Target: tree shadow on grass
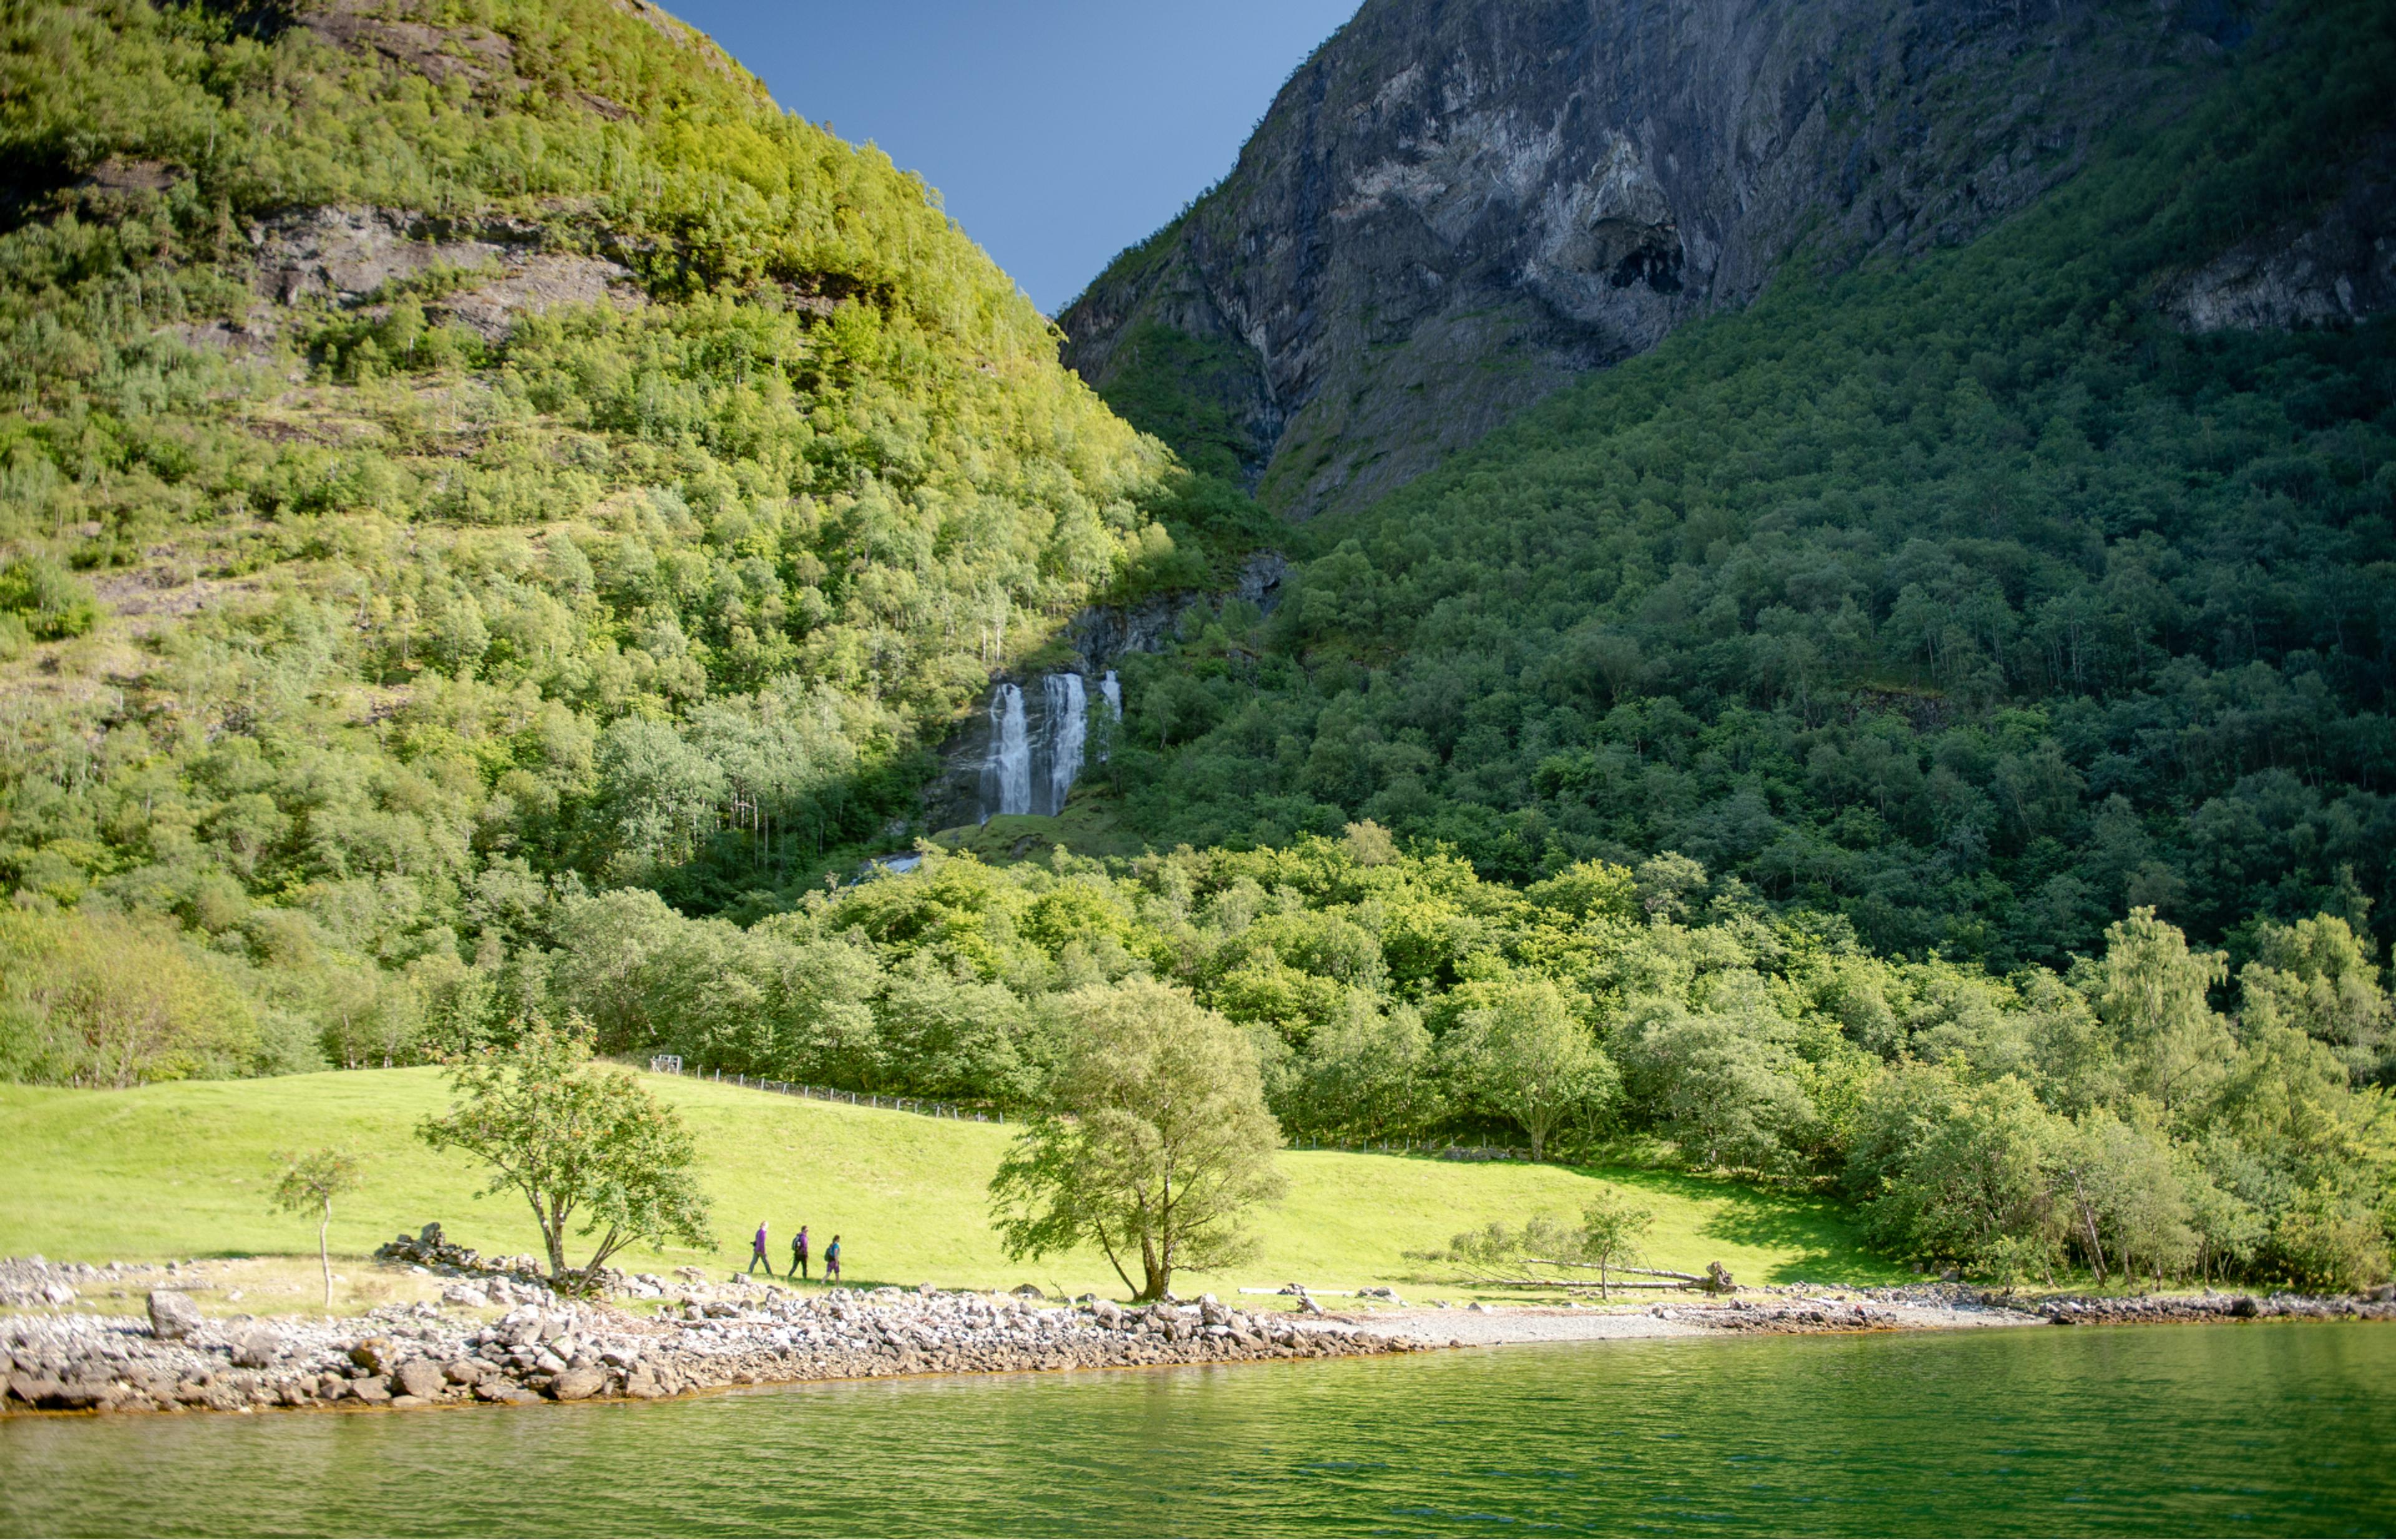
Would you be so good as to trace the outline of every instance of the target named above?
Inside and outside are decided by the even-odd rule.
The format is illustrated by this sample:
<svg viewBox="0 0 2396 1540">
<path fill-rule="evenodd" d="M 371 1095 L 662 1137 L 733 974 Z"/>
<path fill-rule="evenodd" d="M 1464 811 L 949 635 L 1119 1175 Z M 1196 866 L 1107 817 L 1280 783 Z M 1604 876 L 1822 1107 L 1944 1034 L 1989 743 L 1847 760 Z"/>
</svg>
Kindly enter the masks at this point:
<svg viewBox="0 0 2396 1540">
<path fill-rule="evenodd" d="M 1575 1167 L 1577 1174 L 1706 1206 L 1709 1211 L 1696 1232 L 1699 1237 L 1729 1244 L 1789 1253 L 1788 1259 L 1770 1267 L 1763 1277 L 1744 1280 L 1761 1282 L 1881 1282 L 1897 1281 L 1897 1269 L 1865 1247 L 1854 1213 L 1833 1199 L 1818 1195 L 1767 1189 L 1732 1179 L 1647 1169 Z"/>
</svg>

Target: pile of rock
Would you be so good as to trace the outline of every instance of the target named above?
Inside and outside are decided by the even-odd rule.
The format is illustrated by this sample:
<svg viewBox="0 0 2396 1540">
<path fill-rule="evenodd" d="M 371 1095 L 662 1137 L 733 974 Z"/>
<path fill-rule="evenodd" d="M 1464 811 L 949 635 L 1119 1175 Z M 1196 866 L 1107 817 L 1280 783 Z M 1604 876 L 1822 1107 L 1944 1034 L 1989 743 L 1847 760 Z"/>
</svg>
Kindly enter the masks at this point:
<svg viewBox="0 0 2396 1540">
<path fill-rule="evenodd" d="M 782 1289 L 686 1300 L 649 1321 L 601 1305 L 519 1306 L 487 1326 L 454 1320 L 433 1305 L 392 1306 L 347 1321 L 210 1320 L 176 1290 L 152 1291 L 148 1321 L 76 1315 L 18 1317 L 0 1321 L 0 1403 L 11 1410 L 243 1410 L 313 1406 L 367 1407 L 658 1397 L 715 1386 L 925 1373 L 993 1372 L 1415 1351 L 1418 1343 L 1346 1327 L 1236 1310 L 1207 1295 L 1191 1305 L 1052 1307 L 1035 1297 L 945 1293 L 930 1289 L 845 1291 L 805 1299 Z"/>
<path fill-rule="evenodd" d="M 2271 1318 L 2396 1320 L 2396 1303 L 2385 1286 L 2363 1294 L 2317 1296 L 2278 1292 L 2265 1296 L 2207 1293 L 2202 1295 L 2062 1296 L 2002 1301 L 2005 1308 L 2039 1314 L 2052 1324 L 2200 1322 Z"/>
<path fill-rule="evenodd" d="M 375 1251 L 375 1259 L 473 1281 L 445 1291 L 445 1301 L 464 1307 L 553 1304 L 555 1295 L 545 1281 L 542 1260 L 527 1254 L 489 1257 L 447 1240 L 439 1222 L 433 1222 L 414 1235 L 402 1233 Z M 671 1286 L 656 1274 L 626 1274 L 605 1267 L 599 1270 L 591 1292 L 601 1297 L 661 1298 Z M 698 1273 L 699 1269 L 685 1268 L 677 1271 Z"/>
</svg>

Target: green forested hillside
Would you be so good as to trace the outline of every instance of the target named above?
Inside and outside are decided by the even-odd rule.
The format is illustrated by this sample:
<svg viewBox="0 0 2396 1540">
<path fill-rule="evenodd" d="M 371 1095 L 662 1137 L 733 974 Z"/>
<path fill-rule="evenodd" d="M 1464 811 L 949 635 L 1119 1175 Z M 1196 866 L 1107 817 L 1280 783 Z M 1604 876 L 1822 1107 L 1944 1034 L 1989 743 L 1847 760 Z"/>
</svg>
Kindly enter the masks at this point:
<svg viewBox="0 0 2396 1540">
<path fill-rule="evenodd" d="M 1884 1249 L 2017 1277 L 2060 1266 L 2358 1282 L 2386 1276 L 2396 1155 L 2382 972 L 2390 818 L 2390 333 L 2187 338 L 2156 318 L 2157 285 L 2223 244 L 2304 206 L 2383 113 L 2394 23 L 2369 6 L 2283 4 L 2220 102 L 2135 140 L 1996 234 L 1902 269 L 1784 276 L 1763 302 L 1588 383 L 1376 510 L 1287 534 L 1305 564 L 1271 618 L 1236 603 L 1125 672 L 1128 715 L 1090 734 L 1107 772 L 1075 816 L 1171 854 L 995 865 L 930 853 L 915 873 L 826 888 L 866 850 L 903 843 L 935 742 L 999 670 L 1032 663 L 1083 604 L 1214 579 L 1257 538 L 1254 506 L 1128 429 L 1054 362 L 1055 334 L 910 177 L 774 106 L 709 44 L 636 0 L 321 0 L 239 9 L 100 0 L 0 11 L 0 1074 L 77 1086 L 414 1062 L 503 1040 L 531 1019 L 587 1022 L 611 1055 L 1005 1107 L 1039 1106 L 1058 1051 L 1060 991 L 1153 975 L 1249 1029 L 1280 1123 L 1295 1136 L 1487 1137 L 1845 1194 Z"/>
<path fill-rule="evenodd" d="M 1844 913 L 1876 949 L 2060 964 L 2136 904 L 2239 949 L 2252 918 L 2330 911 L 2396 936 L 2396 325 L 2313 333 L 2182 333 L 2161 312 L 2171 284 L 2229 245 L 2303 215 L 2389 123 L 2396 24 L 2388 7 L 2295 0 L 2270 9 L 2219 93 L 2186 120 L 2144 124 L 2046 201 L 1963 249 L 1827 278 L 1797 261 L 1750 311 L 1687 326 L 1650 355 L 1591 378 L 1376 507 L 1294 530 L 1299 592 L 1267 622 L 1249 611 L 1127 672 L 1132 751 L 1111 766 L 1151 838 L 1268 843 L 1369 816 L 1402 837 L 1446 842 L 1486 874 L 1528 883 L 1577 860 L 1680 850 L 1770 901 Z"/>
<path fill-rule="evenodd" d="M 987 682 L 1094 594 L 1205 578 L 1200 553 L 1172 542 L 1179 473 L 1055 364 L 1052 328 L 910 175 L 777 107 L 708 41 L 637 0 L 217 7 L 103 0 L 13 7 L 0 23 L 0 873 L 41 956 L 156 957 L 157 1011 L 214 1021 L 200 1060 L 273 1065 L 355 1056 L 465 975 L 500 978 L 555 882 L 653 883 L 693 907 L 766 909 L 910 813 L 925 750 Z"/>
</svg>

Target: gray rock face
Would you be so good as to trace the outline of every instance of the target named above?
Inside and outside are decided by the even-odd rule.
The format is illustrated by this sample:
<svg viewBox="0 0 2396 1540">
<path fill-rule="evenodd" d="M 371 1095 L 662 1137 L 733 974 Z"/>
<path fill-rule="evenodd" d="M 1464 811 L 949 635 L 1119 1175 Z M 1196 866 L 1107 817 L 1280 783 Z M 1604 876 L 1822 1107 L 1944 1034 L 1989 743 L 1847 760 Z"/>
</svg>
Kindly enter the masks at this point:
<svg viewBox="0 0 2396 1540">
<path fill-rule="evenodd" d="M 371 208 L 310 207 L 286 212 L 249 232 L 256 262 L 255 285 L 265 298 L 286 305 L 320 295 L 346 305 L 360 304 L 392 280 L 414 277 L 438 267 L 488 271 L 490 280 L 446 296 L 433 307 L 438 318 L 455 319 L 494 341 L 506 335 L 517 314 L 540 312 L 558 305 L 611 302 L 628 306 L 641 301 L 630 269 L 601 259 L 541 251 L 539 227 L 510 221 L 466 227 L 419 214 Z"/>
<path fill-rule="evenodd" d="M 1964 0 L 1671 0 L 1641 6 L 1545 0 L 1460 7 L 1439 0 L 1371 0 L 1285 86 L 1229 177 L 1175 224 L 1118 259 L 1061 317 L 1067 363 L 1098 387 L 1162 371 L 1230 422 L 1231 448 L 1268 505 L 1297 517 L 1359 503 L 1402 484 L 1578 374 L 1645 351 L 1691 316 L 1751 300 L 1803 240 L 1832 266 L 1960 242 L 2070 176 L 2096 139 L 2136 104 L 2201 90 L 2243 32 L 2218 22 L 2219 8 L 2147 0 L 2061 0 L 2033 7 Z"/>
<path fill-rule="evenodd" d="M 2197 331 L 2347 325 L 2396 306 L 2396 133 L 2382 133 L 2351 169 L 2344 191 L 2328 206 L 2267 233 L 2243 241 L 2170 287 L 2163 299 L 2164 312 L 2185 329 Z"/>
<path fill-rule="evenodd" d="M 153 1333 L 160 1340 L 180 1340 L 197 1333 L 204 1324 L 203 1317 L 190 1296 L 178 1291 L 159 1289 L 151 1291 L 147 1297 L 147 1308 Z"/>
</svg>

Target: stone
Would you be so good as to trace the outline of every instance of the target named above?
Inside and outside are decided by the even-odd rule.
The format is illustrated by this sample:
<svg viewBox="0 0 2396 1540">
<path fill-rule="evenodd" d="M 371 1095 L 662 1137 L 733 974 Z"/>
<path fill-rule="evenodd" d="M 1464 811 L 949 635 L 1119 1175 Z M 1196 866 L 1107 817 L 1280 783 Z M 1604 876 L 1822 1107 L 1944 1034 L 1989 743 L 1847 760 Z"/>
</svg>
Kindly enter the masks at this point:
<svg viewBox="0 0 2396 1540">
<path fill-rule="evenodd" d="M 597 1395 L 606 1388 L 606 1377 L 603 1372 L 593 1369 L 576 1369 L 555 1375 L 549 1387 L 550 1394 L 555 1401 L 567 1401 L 586 1400 Z"/>
<path fill-rule="evenodd" d="M 153 1334 L 160 1340 L 181 1340 L 197 1333 L 204 1326 L 204 1319 L 189 1295 L 179 1291 L 160 1289 L 151 1291 L 147 1297 L 147 1308 Z"/>
<path fill-rule="evenodd" d="M 2242 1295 L 2233 1300 L 2230 1308 L 2230 1312 L 2232 1316 L 2243 1319 L 2253 1319 L 2260 1313 L 2260 1308 L 2256 1300 L 2248 1295 Z"/>
<path fill-rule="evenodd" d="M 512 1404 L 525 1404 L 539 1399 L 536 1394 L 523 1387 L 503 1379 L 494 1379 L 476 1385 L 473 1393 L 477 1400 L 491 1403 Z"/>
<path fill-rule="evenodd" d="M 489 1366 L 473 1359 L 457 1359 L 441 1365 L 442 1375 L 448 1383 L 470 1387 L 478 1383 L 491 1371 Z"/>
<path fill-rule="evenodd" d="M 429 1359 L 419 1358 L 401 1364 L 393 1376 L 393 1388 L 403 1394 L 429 1401 L 438 1396 L 447 1381 L 442 1367 Z"/>
<path fill-rule="evenodd" d="M 233 1348 L 232 1361 L 235 1367 L 257 1369 L 272 1367 L 281 1354 L 283 1346 L 280 1336 L 273 1331 L 261 1327 L 245 1333 L 237 1338 Z"/>
<path fill-rule="evenodd" d="M 59 1380 L 46 1376 L 20 1374 L 10 1376 L 7 1388 L 8 1395 L 28 1406 L 38 1406 L 60 1392 L 63 1387 Z"/>
<path fill-rule="evenodd" d="M 351 1382 L 350 1395 L 362 1402 L 371 1405 L 386 1405 L 393 1400 L 391 1391 L 379 1379 L 364 1379 Z"/>
<path fill-rule="evenodd" d="M 645 1400 L 659 1399 L 667 1393 L 658 1376 L 643 1366 L 635 1366 L 626 1375 L 624 1392 L 630 1396 Z"/>
<path fill-rule="evenodd" d="M 567 1361 L 544 1348 L 535 1355 L 535 1366 L 545 1373 L 555 1374 L 566 1371 L 569 1366 Z"/>
<path fill-rule="evenodd" d="M 445 1304 L 470 1308 L 487 1308 L 491 1302 L 489 1295 L 481 1288 L 468 1283 L 452 1283 L 444 1288 L 441 1297 Z"/>
<path fill-rule="evenodd" d="M 352 1363 L 374 1375 L 388 1375 L 396 1366 L 393 1345 L 387 1337 L 375 1336 L 366 1338 L 353 1346 L 346 1354 Z"/>
</svg>

